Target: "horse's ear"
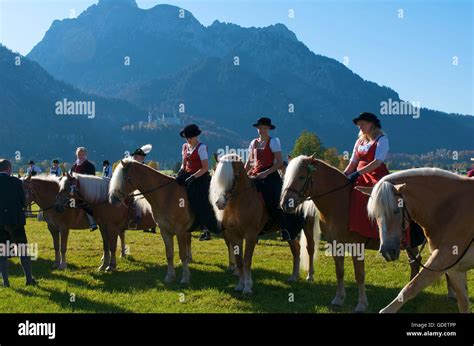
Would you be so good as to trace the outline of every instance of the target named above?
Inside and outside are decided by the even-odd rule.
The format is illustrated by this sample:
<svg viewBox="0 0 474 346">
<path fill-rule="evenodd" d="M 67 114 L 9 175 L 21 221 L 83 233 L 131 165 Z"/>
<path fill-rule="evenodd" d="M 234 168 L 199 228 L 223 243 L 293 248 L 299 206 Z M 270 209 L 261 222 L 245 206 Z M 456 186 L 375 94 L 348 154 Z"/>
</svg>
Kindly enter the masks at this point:
<svg viewBox="0 0 474 346">
<path fill-rule="evenodd" d="M 63 172 L 62 175 L 64 178 L 66 176 L 66 172 Z"/>
<path fill-rule="evenodd" d="M 123 167 L 125 167 L 125 164 L 123 160 L 121 158 L 120 162 Z"/>
<path fill-rule="evenodd" d="M 219 158 L 217 153 L 214 152 L 213 155 L 216 162 L 217 164 L 219 162 Z"/>
<path fill-rule="evenodd" d="M 361 186 L 356 186 L 355 189 L 363 193 L 364 194 L 368 195 L 370 196 L 373 189 L 373 187 Z"/>
<path fill-rule="evenodd" d="M 316 152 L 315 152 L 309 157 L 313 160 L 316 159 Z"/>
<path fill-rule="evenodd" d="M 401 193 L 406 186 L 406 183 L 402 183 L 404 184 L 396 184 L 394 185 L 395 189 L 398 192 L 396 193 Z"/>
<path fill-rule="evenodd" d="M 68 173 L 70 172 L 66 172 L 66 175 L 67 179 L 72 179 L 72 176 Z"/>
<path fill-rule="evenodd" d="M 292 156 L 288 154 L 287 157 L 289 163 L 293 158 Z"/>
</svg>

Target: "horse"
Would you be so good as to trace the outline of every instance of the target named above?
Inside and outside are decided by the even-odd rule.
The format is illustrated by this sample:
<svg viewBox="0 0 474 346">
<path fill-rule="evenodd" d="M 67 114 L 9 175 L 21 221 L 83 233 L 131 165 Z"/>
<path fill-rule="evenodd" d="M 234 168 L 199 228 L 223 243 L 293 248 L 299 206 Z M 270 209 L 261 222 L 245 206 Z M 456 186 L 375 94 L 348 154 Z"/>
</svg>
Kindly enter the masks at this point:
<svg viewBox="0 0 474 346">
<path fill-rule="evenodd" d="M 192 259 L 191 252 L 191 233 L 194 220 L 194 215 L 190 209 L 186 189 L 177 183 L 175 178 L 165 175 L 150 167 L 132 159 L 125 159 L 120 161 L 113 173 L 109 188 L 109 201 L 113 204 L 119 204 L 132 192 L 136 190 L 140 191 L 151 206 L 153 215 L 159 227 L 165 245 L 167 264 L 167 273 L 165 277 L 165 283 L 172 283 L 176 277 L 174 262 L 174 235 L 178 239 L 179 255 L 183 268 L 180 284 L 189 284 L 190 280 L 189 264 Z"/>
<path fill-rule="evenodd" d="M 33 177 L 30 175 L 22 179 L 22 184 L 26 199 L 26 204 L 36 203 L 43 212 L 43 219 L 47 222 L 47 227 L 53 238 L 53 245 L 55 252 L 55 260 L 53 264 L 53 269 L 65 270 L 67 267 L 67 261 L 66 256 L 69 233 L 69 229 L 88 229 L 89 225 L 86 216 L 78 210 L 71 209 L 64 213 L 58 213 L 54 207 L 56 195 L 59 191 L 59 178 L 55 176 L 48 176 L 38 175 Z"/>
<path fill-rule="evenodd" d="M 235 154 L 228 154 L 220 158 L 215 172 L 212 176 L 209 197 L 219 223 L 224 231 L 226 237 L 229 241 L 235 256 L 239 274 L 239 282 L 234 289 L 246 295 L 252 293 L 253 283 L 251 273 L 251 266 L 254 249 L 259 235 L 270 220 L 270 216 L 263 201 L 260 196 L 255 185 L 247 175 L 240 157 Z M 309 258 L 308 262 L 310 267 L 307 279 L 311 281 L 314 273 L 313 260 L 315 243 L 314 239 L 317 228 L 310 229 L 305 226 L 304 231 L 308 240 L 307 247 Z M 317 210 L 310 204 L 304 206 L 304 215 L 309 224 L 317 226 Z M 298 261 L 299 251 L 296 247 L 292 249 L 294 259 L 293 272 L 290 281 L 295 281 L 299 273 Z M 270 232 L 278 230 L 278 225 L 273 224 L 265 230 Z M 245 239 L 245 249 L 242 247 Z"/>
<path fill-rule="evenodd" d="M 458 307 L 460 312 L 469 312 L 469 299 L 467 291 L 467 270 L 474 268 L 474 214 L 472 208 L 474 204 L 474 179 L 462 176 L 436 168 L 416 168 L 391 174 L 383 178 L 372 188 L 356 187 L 361 191 L 371 196 L 368 205 L 369 216 L 377 222 L 381 239 L 380 252 L 387 261 L 393 261 L 399 259 L 400 249 L 400 244 L 404 238 L 407 222 L 414 221 L 422 227 L 430 249 L 431 254 L 419 273 L 401 290 L 396 298 L 379 313 L 395 313 L 408 301 L 413 298 L 425 288 L 434 283 L 443 273 L 447 274 L 456 293 Z"/>
<path fill-rule="evenodd" d="M 70 203 L 78 203 L 83 200 L 92 210 L 94 217 L 99 225 L 103 225 L 100 229 L 103 240 L 104 253 L 102 265 L 99 267 L 99 271 L 113 271 L 117 269 L 116 256 L 117 240 L 120 235 L 122 239 L 122 246 L 124 246 L 124 233 L 128 226 L 130 206 L 123 204 L 117 206 L 111 205 L 108 201 L 108 190 L 110 179 L 88 175 L 78 174 L 68 174 L 59 181 L 59 190 L 57 194 L 55 206 L 58 211 L 64 211 L 70 209 L 65 206 L 74 206 Z M 156 225 L 150 207 L 144 198 L 134 200 L 141 213 L 141 217 L 137 225 L 137 229 L 148 229 Z"/>
<path fill-rule="evenodd" d="M 309 198 L 315 203 L 320 215 L 319 220 L 321 231 L 326 237 L 328 244 L 335 246 L 341 245 L 345 248 L 358 249 L 378 249 L 380 240 L 363 237 L 357 233 L 349 231 L 349 208 L 352 185 L 345 175 L 339 170 L 316 158 L 312 156 L 298 156 L 289 162 L 284 179 L 280 203 L 281 208 L 286 212 L 295 212 L 297 206 Z M 352 255 L 355 277 L 358 288 L 359 296 L 355 312 L 363 312 L 369 307 L 365 289 L 365 273 L 363 255 L 355 251 Z M 336 270 L 337 284 L 336 295 L 331 304 L 336 307 L 342 306 L 346 295 L 344 281 L 344 251 L 341 255 L 333 255 Z M 415 262 L 410 262 L 412 278 L 418 273 L 419 265 Z M 418 248 L 412 248 L 410 253 L 418 255 Z"/>
</svg>

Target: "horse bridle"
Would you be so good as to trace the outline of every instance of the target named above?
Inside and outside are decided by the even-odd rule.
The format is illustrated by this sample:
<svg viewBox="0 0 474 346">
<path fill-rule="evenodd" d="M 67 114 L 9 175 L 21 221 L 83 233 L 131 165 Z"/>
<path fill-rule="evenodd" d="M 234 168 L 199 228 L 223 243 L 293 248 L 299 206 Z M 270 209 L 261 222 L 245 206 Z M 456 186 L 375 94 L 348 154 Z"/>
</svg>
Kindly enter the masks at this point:
<svg viewBox="0 0 474 346">
<path fill-rule="evenodd" d="M 175 181 L 172 180 L 167 182 L 166 183 L 150 189 L 145 191 L 133 194 L 130 194 L 129 197 L 144 196 L 145 194 L 153 192 L 162 188 L 169 185 Z M 129 169 L 130 163 L 126 165 L 122 163 L 123 171 L 123 178 L 124 182 L 125 180 L 129 182 L 129 183 L 132 187 L 133 191 L 134 191 L 138 190 L 133 183 L 128 173 L 129 173 Z"/>
<path fill-rule="evenodd" d="M 341 186 L 337 187 L 325 192 L 312 197 L 313 196 L 307 196 L 307 192 L 308 188 L 312 189 L 313 185 L 313 181 L 312 174 L 316 169 L 313 165 L 307 165 L 307 174 L 304 183 L 302 187 L 299 191 L 291 187 L 287 187 L 282 191 L 289 191 L 295 193 L 299 201 L 308 200 L 312 200 L 317 199 L 332 193 L 340 190 L 353 183 L 349 180 Z"/>
<path fill-rule="evenodd" d="M 401 194 L 396 194 L 396 196 L 402 199 L 401 207 L 400 205 L 394 210 L 394 214 L 402 213 L 402 219 L 401 223 L 402 229 L 402 243 L 411 258 L 411 260 L 415 262 L 423 268 L 429 271 L 436 272 L 443 272 L 448 270 L 458 264 L 468 251 L 471 245 L 474 241 L 474 237 L 470 242 L 462 253 L 456 260 L 455 262 L 448 266 L 442 269 L 433 269 L 425 266 L 419 259 L 421 252 L 421 250 L 418 255 L 413 254 L 411 247 L 406 244 L 406 239 L 407 221 L 408 225 L 413 221 L 408 210 L 405 202 Z M 426 238 L 423 245 L 424 246 Z"/>
<path fill-rule="evenodd" d="M 36 194 L 32 186 L 32 185 L 31 181 L 27 181 L 25 179 L 22 183 L 23 185 L 23 189 L 28 192 L 31 196 L 31 201 L 28 205 L 28 206 L 32 206 L 34 202 L 34 197 Z M 42 209 L 35 211 L 35 213 L 37 213 L 49 210 L 53 208 L 54 208 L 54 203 L 52 206 Z M 29 211 L 28 212 L 32 213 L 33 212 Z M 24 210 L 27 211 L 26 209 Z"/>
</svg>

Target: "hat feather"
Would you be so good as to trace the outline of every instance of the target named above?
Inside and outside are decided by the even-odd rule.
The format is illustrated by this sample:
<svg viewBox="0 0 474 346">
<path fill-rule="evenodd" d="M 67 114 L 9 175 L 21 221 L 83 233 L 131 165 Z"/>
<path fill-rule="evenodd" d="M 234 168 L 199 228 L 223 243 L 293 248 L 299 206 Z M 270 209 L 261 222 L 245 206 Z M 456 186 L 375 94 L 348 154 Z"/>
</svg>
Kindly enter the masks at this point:
<svg viewBox="0 0 474 346">
<path fill-rule="evenodd" d="M 152 149 L 152 145 L 150 144 L 145 144 L 147 145 L 143 145 L 141 148 L 145 154 L 148 154 Z"/>
</svg>

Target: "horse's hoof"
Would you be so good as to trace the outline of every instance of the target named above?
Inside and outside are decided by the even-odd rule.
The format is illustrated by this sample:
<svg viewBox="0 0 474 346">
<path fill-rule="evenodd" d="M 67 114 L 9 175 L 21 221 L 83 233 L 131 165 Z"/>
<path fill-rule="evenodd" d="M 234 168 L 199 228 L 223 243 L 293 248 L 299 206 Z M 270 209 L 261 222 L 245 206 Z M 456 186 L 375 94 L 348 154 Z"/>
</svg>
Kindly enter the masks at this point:
<svg viewBox="0 0 474 346">
<path fill-rule="evenodd" d="M 367 307 L 367 305 L 359 303 L 356 307 L 354 311 L 356 313 L 364 313 L 366 311 Z"/>
<path fill-rule="evenodd" d="M 98 269 L 99 272 L 104 272 L 106 268 L 106 266 L 105 265 L 101 265 Z"/>
<path fill-rule="evenodd" d="M 228 266 L 226 270 L 226 272 L 233 274 L 236 269 L 236 267 L 234 266 Z"/>
<path fill-rule="evenodd" d="M 180 284 L 183 285 L 189 285 L 190 281 L 188 277 L 188 279 L 183 279 L 185 278 L 181 279 Z"/>
<path fill-rule="evenodd" d="M 248 296 L 253 294 L 253 292 L 251 288 L 245 288 L 242 293 L 243 295 L 247 295 Z"/>
<path fill-rule="evenodd" d="M 344 298 L 339 297 L 335 297 L 332 301 L 331 304 L 332 306 L 337 308 L 338 307 L 342 307 L 342 306 L 344 302 Z"/>
<path fill-rule="evenodd" d="M 287 281 L 290 282 L 297 282 L 298 280 L 298 278 L 294 276 L 290 276 L 292 277 L 289 277 Z"/>
<path fill-rule="evenodd" d="M 314 277 L 312 276 L 307 276 L 306 279 L 307 282 L 314 282 Z"/>
<path fill-rule="evenodd" d="M 120 256 L 122 258 L 126 258 L 127 256 L 127 254 L 125 253 L 121 253 Z"/>
<path fill-rule="evenodd" d="M 457 301 L 456 293 L 454 292 L 448 292 L 447 297 L 449 299 L 455 301 Z"/>
<path fill-rule="evenodd" d="M 63 271 L 61 270 L 66 270 L 67 268 L 67 264 L 65 263 L 61 263 L 58 267 L 57 269 Z"/>
<path fill-rule="evenodd" d="M 53 270 L 58 269 L 59 269 L 60 265 L 60 262 L 54 262 L 52 266 L 52 268 Z"/>
<path fill-rule="evenodd" d="M 174 282 L 175 278 L 175 276 L 167 275 L 166 274 L 165 280 L 164 278 L 165 283 L 170 283 Z"/>
<path fill-rule="evenodd" d="M 240 292 L 244 290 L 244 284 L 240 283 L 235 287 L 235 288 L 234 290 L 238 292 Z"/>
<path fill-rule="evenodd" d="M 104 270 L 107 272 L 112 272 L 116 271 L 116 266 L 110 266 L 110 265 Z"/>
</svg>

